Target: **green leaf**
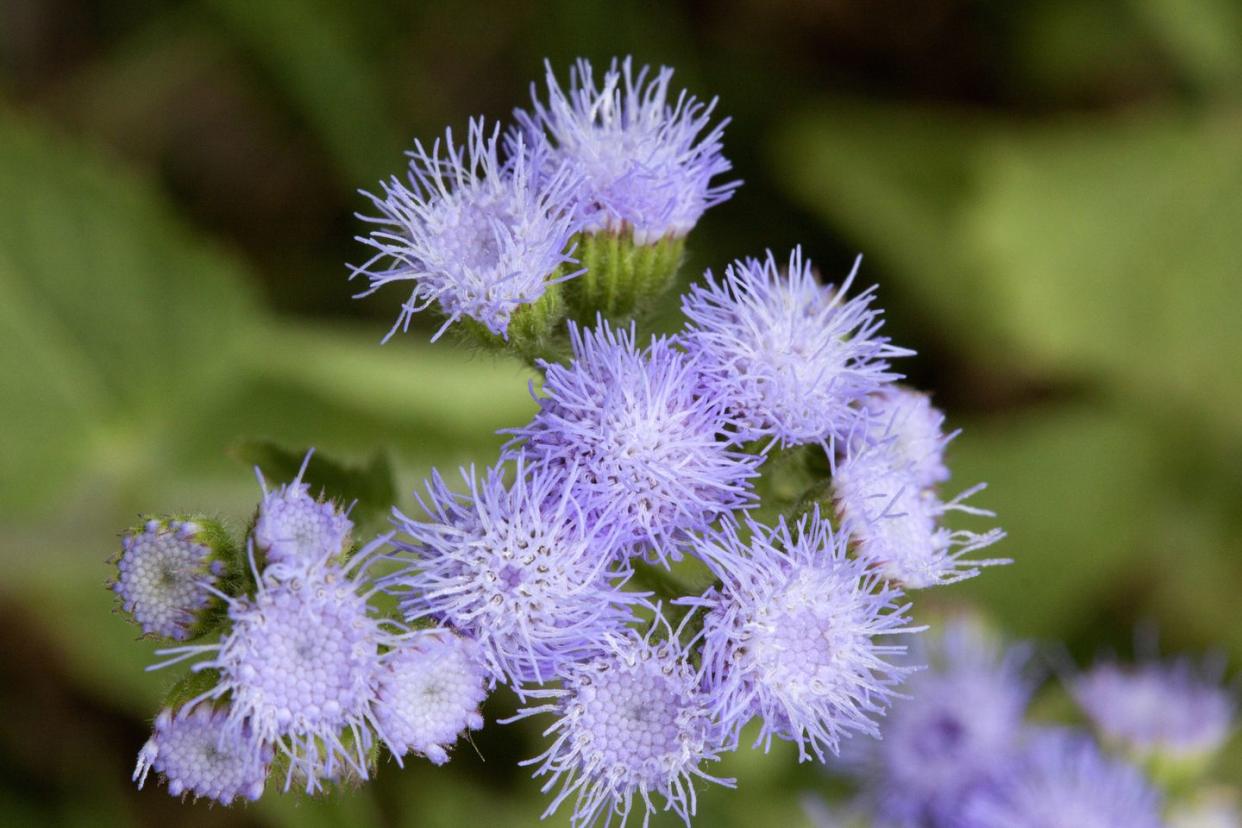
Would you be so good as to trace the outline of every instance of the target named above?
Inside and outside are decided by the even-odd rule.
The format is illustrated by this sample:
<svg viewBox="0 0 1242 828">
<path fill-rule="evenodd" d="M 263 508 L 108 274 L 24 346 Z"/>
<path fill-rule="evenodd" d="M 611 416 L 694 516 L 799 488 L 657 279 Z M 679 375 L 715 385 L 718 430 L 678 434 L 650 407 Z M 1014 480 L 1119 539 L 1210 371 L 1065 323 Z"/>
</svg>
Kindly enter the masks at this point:
<svg viewBox="0 0 1242 828">
<path fill-rule="evenodd" d="M 1127 575 L 1140 566 L 1144 544 L 1164 518 L 1159 508 L 1161 483 L 1153 433 L 1123 412 L 1099 406 L 1076 406 L 1058 409 L 1043 409 L 986 423 L 967 424 L 963 434 L 950 444 L 949 461 L 954 477 L 946 486 L 947 493 L 984 480 L 990 487 L 973 497 L 970 504 L 995 510 L 1008 537 L 985 552 L 990 555 L 1012 557 L 1014 564 L 987 569 L 981 576 L 946 590 L 929 593 L 930 598 L 979 603 L 987 607 L 1011 634 L 1064 637 L 1082 627 L 1127 584 Z M 981 519 L 968 518 L 973 529 Z"/>
<path fill-rule="evenodd" d="M 1137 115 L 1115 120 L 1075 122 L 994 145 L 979 160 L 979 192 L 966 217 L 967 233 L 984 271 L 992 275 L 993 316 L 1030 361 L 1045 371 L 1071 377 L 1098 377 L 1154 406 L 1184 408 L 1187 415 L 1241 434 L 1242 376 L 1232 355 L 1242 353 L 1242 325 L 1238 324 L 1242 285 L 1238 270 L 1242 249 L 1242 112 L 1224 112 L 1210 116 Z"/>
<path fill-rule="evenodd" d="M 84 467 L 116 459 L 116 447 L 156 423 L 174 421 L 211 396 L 236 359 L 235 342 L 256 314 L 252 293 L 237 264 L 197 238 L 177 221 L 156 189 L 101 156 L 0 110 L 0 253 L 0 370 L 5 378 L 5 400 L 0 409 L 0 513 L 36 506 Z"/>
<path fill-rule="evenodd" d="M 317 451 L 307 463 L 303 480 L 310 485 L 312 494 L 319 492 L 345 506 L 354 504 L 351 517 L 358 525 L 367 525 L 387 514 L 397 500 L 397 490 L 392 466 L 386 452 L 379 450 L 363 465 L 346 465 L 329 458 Z M 239 461 L 259 468 L 269 481 L 288 482 L 297 476 L 306 456 L 306 450 L 290 451 L 268 440 L 244 440 L 236 445 L 231 452 Z"/>
<path fill-rule="evenodd" d="M 346 176 L 350 191 L 361 182 L 370 182 L 394 166 L 406 141 L 397 131 L 387 103 L 384 78 L 353 30 L 356 19 L 347 12 L 347 6 L 322 0 L 206 0 L 227 28 L 249 47 L 256 59 L 268 70 L 320 136 Z"/>
</svg>

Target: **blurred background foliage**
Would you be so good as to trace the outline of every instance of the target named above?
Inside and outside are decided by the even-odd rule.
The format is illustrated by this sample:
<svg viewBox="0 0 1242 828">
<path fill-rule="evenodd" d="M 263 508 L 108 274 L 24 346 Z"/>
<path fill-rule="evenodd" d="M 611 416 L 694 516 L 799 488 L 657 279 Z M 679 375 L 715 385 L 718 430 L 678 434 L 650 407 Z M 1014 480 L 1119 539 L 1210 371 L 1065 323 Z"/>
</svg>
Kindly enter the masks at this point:
<svg viewBox="0 0 1242 828">
<path fill-rule="evenodd" d="M 1223 648 L 1242 661 L 1242 308 L 1242 6 L 1232 0 L 931 0 L 883 5 L 832 0 L 730 0 L 632 5 L 602 0 L 425 3 L 312 0 L 2 0 L 0 7 L 0 657 L 0 821 L 7 825 L 533 825 L 540 810 L 535 786 L 513 762 L 538 751 L 535 729 L 490 727 L 447 768 L 386 769 L 363 791 L 316 802 L 274 797 L 234 811 L 179 804 L 158 789 L 136 792 L 127 778 L 167 678 L 142 673 L 153 648 L 114 615 L 104 584 L 118 533 L 141 512 L 208 509 L 243 524 L 259 492 L 246 462 L 270 440 L 363 464 L 395 464 L 401 503 L 430 466 L 490 461 L 501 441 L 494 430 L 522 423 L 532 410 L 523 367 L 428 341 L 427 327 L 380 347 L 401 295 L 352 302 L 344 263 L 359 259 L 356 191 L 399 169 L 402 149 L 476 113 L 505 119 L 549 59 L 562 70 L 573 57 L 624 54 L 677 67 L 677 79 L 733 117 L 726 148 L 747 185 L 694 232 L 686 278 L 740 256 L 801 243 L 832 279 L 862 250 L 865 278 L 879 282 L 892 336 L 920 353 L 904 366 L 966 432 L 951 448 L 956 482 L 990 481 L 979 502 L 999 511 L 1015 565 L 925 598 L 924 605 L 973 602 L 1015 634 L 1063 643 L 1080 660 L 1105 647 L 1128 651 L 1135 622 L 1154 619 L 1167 650 Z M 703 825 L 799 824 L 798 792 L 821 782 L 786 753 L 741 752 L 730 763 L 746 794 L 713 793 L 702 800 Z M 1242 780 L 1242 757 L 1234 749 L 1221 776 Z"/>
</svg>

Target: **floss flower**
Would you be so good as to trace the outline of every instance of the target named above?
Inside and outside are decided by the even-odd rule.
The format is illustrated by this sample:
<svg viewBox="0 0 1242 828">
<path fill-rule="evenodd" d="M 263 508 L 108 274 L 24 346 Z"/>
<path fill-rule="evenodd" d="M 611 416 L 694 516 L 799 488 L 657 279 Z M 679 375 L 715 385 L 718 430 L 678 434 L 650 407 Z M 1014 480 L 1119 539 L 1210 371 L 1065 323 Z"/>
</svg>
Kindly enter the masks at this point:
<svg viewBox="0 0 1242 828">
<path fill-rule="evenodd" d="M 1071 682 L 1072 694 L 1095 725 L 1104 740 L 1121 746 L 1140 759 L 1159 753 L 1171 759 L 1204 758 L 1215 753 L 1231 735 L 1235 704 L 1227 690 L 1186 659 L 1166 663 L 1152 662 L 1129 667 L 1111 663 L 1101 663 Z"/>
<path fill-rule="evenodd" d="M 1110 759 L 1102 755 L 1090 739 L 1071 732 L 1056 731 L 1039 735 L 1025 748 L 1021 760 L 1011 765 L 995 783 L 979 788 L 961 807 L 961 828 L 1150 828 L 1162 828 L 1160 796 L 1132 765 Z"/>
<path fill-rule="evenodd" d="M 233 555 L 231 542 L 220 527 L 207 520 L 150 519 L 139 529 L 128 532 L 122 537 L 122 552 L 116 562 L 118 575 L 111 587 L 120 599 L 123 608 L 146 634 L 182 641 L 201 634 L 219 601 L 213 586 L 226 574 L 228 561 Z"/>
<path fill-rule="evenodd" d="M 707 388 L 732 411 L 747 439 L 771 439 L 782 445 L 827 442 L 846 431 L 855 418 L 855 405 L 900 375 L 891 372 L 888 360 L 912 354 L 879 335 L 882 312 L 871 306 L 875 289 L 870 289 L 849 300 L 845 298 L 856 274 L 858 262 L 840 288 L 818 284 L 809 260 L 796 247 L 790 255 L 787 272 L 781 273 L 771 251 L 764 260 L 744 259 L 727 266 L 724 279 L 718 282 L 710 272 L 682 298 L 682 309 L 689 322 L 681 338 L 687 351 L 697 358 Z"/>
<path fill-rule="evenodd" d="M 632 233 L 634 242 L 641 245 L 687 234 L 707 209 L 728 199 L 739 182 L 713 183 L 715 178 L 732 168 L 721 152 L 724 121 L 709 125 L 715 101 L 704 104 L 683 91 L 674 97 L 669 90 L 673 71 L 665 66 L 652 75 L 646 66 L 635 71 L 629 58 L 612 62 L 597 87 L 591 63 L 581 59 L 570 73 L 568 89 L 562 89 L 549 63 L 545 72 L 548 97 L 546 106 L 533 90 L 533 113 L 515 112 L 521 128 L 516 138 L 539 148 L 546 169 L 571 168 L 576 174 L 569 207 L 581 218 L 585 232 Z"/>
<path fill-rule="evenodd" d="M 546 374 L 539 411 L 528 426 L 512 431 L 530 459 L 550 468 L 579 470 L 572 483 L 580 503 L 593 519 L 614 526 L 621 542 L 645 549 L 660 560 L 676 559 L 688 534 L 706 528 L 722 515 L 755 503 L 749 480 L 756 476 L 760 458 L 737 451 L 723 434 L 727 424 L 719 400 L 698 394 L 697 365 L 665 338 L 654 338 L 645 350 L 637 348 L 635 328 L 616 330 L 601 320 L 593 331 L 569 326 L 574 359 L 568 366 L 540 362 Z"/>
<path fill-rule="evenodd" d="M 894 702 L 884 721 L 882 740 L 854 741 L 852 768 L 862 776 L 866 799 L 872 802 L 881 824 L 900 826 L 951 826 L 957 809 L 970 792 L 987 783 L 1015 756 L 1024 728 L 1024 717 L 1033 684 L 1021 675 L 1027 652 L 1016 647 L 1002 653 L 998 645 L 977 622 L 959 618 L 950 622 L 941 634 L 912 649 L 912 662 L 928 662 L 929 668 L 912 674 L 905 687 L 906 696 Z"/>
<path fill-rule="evenodd" d="M 378 685 L 385 666 L 406 635 L 374 615 L 359 575 L 389 537 L 381 537 L 360 550 L 346 567 L 323 561 L 290 578 L 257 577 L 254 597 L 230 598 L 228 612 L 233 627 L 217 644 L 181 647 L 158 651 L 171 659 L 158 667 L 200 656 L 193 670 L 215 670 L 220 676 L 217 684 L 190 703 L 229 699 L 228 726 L 247 726 L 257 743 L 273 743 L 289 760 L 286 790 L 295 774 L 305 779 L 307 793 L 319 789 L 321 780 L 337 778 L 347 769 L 367 779 L 367 752 L 373 743 Z"/>
<path fill-rule="evenodd" d="M 906 471 L 913 489 L 925 489 L 947 481 L 950 476 L 944 456 L 946 446 L 959 432 L 945 434 L 943 430 L 944 414 L 931 405 L 930 395 L 892 384 L 872 393 L 862 404 L 864 420 L 859 436 L 864 448 L 867 444 L 886 443 L 885 450 L 894 468 Z"/>
<path fill-rule="evenodd" d="M 395 755 L 418 753 L 438 765 L 448 762 L 448 750 L 463 732 L 481 729 L 484 721 L 478 709 L 486 697 L 488 673 L 481 663 L 477 643 L 443 630 L 426 630 L 411 639 L 387 661 L 379 682 L 376 719 Z"/>
<path fill-rule="evenodd" d="M 370 286 L 358 296 L 368 296 L 391 282 L 412 282 L 412 291 L 388 337 L 399 329 L 406 330 L 414 314 L 436 304 L 446 318 L 433 340 L 455 321 L 469 318 L 496 337 L 507 337 L 512 317 L 547 296 L 549 305 L 528 312 L 547 315 L 546 325 L 558 318 L 556 284 L 578 274 L 566 270 L 573 263 L 570 240 L 578 225 L 564 208 L 573 180 L 566 169 L 535 173 L 519 139 L 512 159 L 501 161 L 497 128 L 488 133 L 482 120 L 472 120 L 465 146 L 454 143 L 450 130 L 429 148 L 416 141 L 405 183 L 395 178 L 381 184 L 381 195 L 368 195 L 380 216 L 366 219 L 376 226 L 368 236 L 357 239 L 377 251 L 371 259 L 354 269 L 353 276 L 365 276 Z"/>
<path fill-rule="evenodd" d="M 254 543 L 264 552 L 267 563 L 297 567 L 307 566 L 341 556 L 347 551 L 353 523 L 335 504 L 312 498 L 309 493 L 310 486 L 302 481 L 314 450 L 307 453 L 294 481 L 269 491 L 261 471 L 255 469 L 263 494 L 253 532 Z"/>
<path fill-rule="evenodd" d="M 149 772 L 153 769 L 165 779 L 169 794 L 175 796 L 186 794 L 210 799 L 227 806 L 238 798 L 257 800 L 262 794 L 272 756 L 271 746 L 255 740 L 246 725 L 235 726 L 230 723 L 227 709 L 201 704 L 192 708 L 188 706 L 178 711 L 164 710 L 156 718 L 152 736 L 141 750 L 133 776 L 139 788 L 143 787 Z"/>
<path fill-rule="evenodd" d="M 427 496 L 419 501 L 429 520 L 418 521 L 398 515 L 403 538 L 397 545 L 409 555 L 415 572 L 394 577 L 389 588 L 401 596 L 401 607 L 411 622 L 430 617 L 477 640 L 492 674 L 514 685 L 546 679 L 560 662 L 585 658 L 598 651 L 600 636 L 631 621 L 631 605 L 643 596 L 620 589 L 629 572 L 607 569 L 616 535 L 606 524 L 589 521 L 573 490 L 578 473 L 571 469 L 565 477 L 547 468 L 531 467 L 519 457 L 511 482 L 506 481 L 509 464 L 494 465 L 479 482 L 473 469 L 461 471 L 468 490 L 464 496 L 451 491 L 437 472 L 427 484 Z"/>
<path fill-rule="evenodd" d="M 834 501 L 844 529 L 856 540 L 858 556 L 877 566 L 885 576 L 913 590 L 955 583 L 978 575 L 982 567 L 1008 563 L 1008 559 L 971 559 L 967 556 L 1000 540 L 1005 534 L 997 528 L 981 533 L 943 526 L 944 517 L 954 512 L 992 517 L 994 513 L 965 504 L 965 500 L 985 487 L 981 483 L 944 502 L 934 490 L 922 487 L 919 466 L 904 457 L 901 445 L 891 435 L 871 445 L 860 439 L 847 439 L 851 447 L 844 459 L 836 461 L 832 481 Z"/>
<path fill-rule="evenodd" d="M 679 641 L 681 630 L 673 631 L 661 614 L 644 636 L 630 630 L 604 636 L 605 652 L 593 660 L 568 664 L 562 669 L 560 687 L 532 690 L 529 695 L 547 702 L 522 709 L 514 719 L 547 713 L 557 718 L 546 731 L 554 741 L 542 755 L 522 764 L 537 765 L 535 776 L 550 776 L 542 790 L 546 793 L 558 788 L 544 816 L 548 816 L 570 797 L 575 801 L 571 825 L 611 824 L 615 816 L 623 825 L 635 806 L 643 810 L 644 825 L 655 808 L 653 796 L 663 797 L 666 807 L 688 824 L 696 809 L 696 779 L 733 787 L 734 780 L 715 777 L 703 770 L 704 763 L 717 761 L 719 753 L 728 749 L 708 710 L 710 698 L 703 693 Z"/>
<path fill-rule="evenodd" d="M 841 740 L 855 733 L 878 735 L 877 719 L 896 695 L 896 688 L 914 669 L 894 662 L 907 651 L 905 645 L 881 642 L 923 629 L 910 626 L 900 590 L 886 583 L 863 562 L 847 557 L 848 537 L 835 531 L 816 511 L 792 528 L 782 519 L 774 530 L 748 520 L 749 540 L 744 541 L 732 525 L 699 540 L 693 550 L 722 582 L 699 598 L 680 599 L 681 603 L 704 608 L 702 651 L 704 682 L 713 689 L 713 708 L 736 733 L 755 715 L 763 719 L 758 741 L 767 747 L 774 736 L 797 743 L 800 760 L 825 759 L 825 751 L 838 752 Z"/>
</svg>

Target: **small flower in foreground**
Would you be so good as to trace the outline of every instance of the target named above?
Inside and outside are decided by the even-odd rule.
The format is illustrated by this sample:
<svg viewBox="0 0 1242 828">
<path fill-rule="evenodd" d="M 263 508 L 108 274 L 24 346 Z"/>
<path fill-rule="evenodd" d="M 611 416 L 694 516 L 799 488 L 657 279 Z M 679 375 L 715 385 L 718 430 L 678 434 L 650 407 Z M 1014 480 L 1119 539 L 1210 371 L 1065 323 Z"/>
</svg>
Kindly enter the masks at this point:
<svg viewBox="0 0 1242 828">
<path fill-rule="evenodd" d="M 676 559 L 688 533 L 704 529 L 723 515 L 755 503 L 749 480 L 757 475 L 758 457 L 735 450 L 722 434 L 726 425 L 719 402 L 697 395 L 696 365 L 664 338 L 656 338 L 641 351 L 635 344 L 635 327 L 618 330 L 601 321 L 595 331 L 569 326 L 574 359 L 568 366 L 542 363 L 546 373 L 540 410 L 528 426 L 512 431 L 530 459 L 552 468 L 579 468 L 573 485 L 581 504 L 594 518 L 615 525 L 623 543 L 650 547 L 647 551 L 662 560 Z"/>
<path fill-rule="evenodd" d="M 255 470 L 263 492 L 253 533 L 255 545 L 264 552 L 267 563 L 288 565 L 294 568 L 320 563 L 342 555 L 347 551 L 353 523 L 334 503 L 313 499 L 309 493 L 309 485 L 302 481 L 314 450 L 308 452 L 294 481 L 269 491 L 260 469 Z"/>
<path fill-rule="evenodd" d="M 232 726 L 226 709 L 201 704 L 193 708 L 186 707 L 179 711 L 163 710 L 156 719 L 153 734 L 141 750 L 133 776 L 139 788 L 143 787 L 149 772 L 153 769 L 166 779 L 169 793 L 174 796 L 189 794 L 214 800 L 227 806 L 239 797 L 254 801 L 261 797 L 272 756 L 271 746 L 253 740 L 244 724 L 239 727 Z"/>
<path fill-rule="evenodd" d="M 735 733 L 757 714 L 763 720 L 758 742 L 767 747 L 774 736 L 797 743 L 801 760 L 826 758 L 825 751 L 838 752 L 841 740 L 855 733 L 878 735 L 876 720 L 896 695 L 895 688 L 915 669 L 889 660 L 905 655 L 906 645 L 881 643 L 885 638 L 919 632 L 922 628 L 910 626 L 900 591 L 882 581 L 864 562 L 847 557 L 848 539 L 814 512 L 791 529 L 783 518 L 774 530 L 748 520 L 749 540 L 743 541 L 732 525 L 699 540 L 693 550 L 723 582 L 702 596 L 677 602 L 705 608 L 703 624 L 703 669 L 705 681 L 713 690 L 715 710 Z"/>
<path fill-rule="evenodd" d="M 968 793 L 993 778 L 1017 754 L 1024 725 L 1023 721 L 1033 683 L 1022 676 L 1027 650 L 1013 647 L 1004 653 L 977 622 L 958 618 L 925 645 L 912 647 L 912 661 L 929 662 L 929 669 L 912 674 L 905 688 L 909 696 L 895 701 L 882 726 L 882 739 L 853 742 L 853 768 L 862 776 L 866 798 L 872 802 L 883 824 L 948 826 Z"/>
<path fill-rule="evenodd" d="M 839 288 L 818 284 L 809 262 L 796 247 L 791 254 L 787 272 L 782 274 L 770 251 L 765 260 L 745 259 L 730 264 L 721 283 L 708 270 L 703 284 L 693 285 L 681 302 L 688 324 L 682 338 L 688 353 L 697 356 L 708 387 L 736 416 L 748 439 L 770 438 L 783 445 L 825 442 L 843 434 L 855 419 L 855 405 L 901 375 L 891 372 L 888 360 L 912 354 L 879 335 L 882 311 L 872 307 L 873 288 L 845 300 L 859 264 Z"/>
<path fill-rule="evenodd" d="M 1165 663 L 1151 662 L 1133 666 L 1102 662 L 1071 682 L 1070 689 L 1105 741 L 1116 744 L 1141 759 L 1158 753 L 1172 759 L 1186 759 L 1210 756 L 1216 752 L 1232 734 L 1235 700 L 1222 685 L 1219 675 L 1212 676 L 1185 658 Z"/>
<path fill-rule="evenodd" d="M 578 226 L 564 208 L 572 182 L 568 169 L 537 176 L 520 144 L 510 162 L 500 160 L 497 130 L 487 133 L 482 120 L 473 120 L 465 146 L 455 144 L 450 130 L 429 149 L 416 142 L 406 183 L 394 178 L 381 184 L 382 194 L 368 196 L 381 215 L 365 219 L 377 225 L 370 235 L 357 239 L 377 251 L 371 259 L 354 269 L 352 276 L 365 276 L 370 286 L 358 296 L 368 296 L 391 282 L 412 281 L 412 292 L 388 337 L 399 329 L 407 330 L 413 315 L 436 303 L 447 319 L 432 340 L 462 316 L 475 320 L 493 334 L 506 337 L 510 320 L 518 309 L 538 301 L 552 285 L 578 274 L 562 272 L 575 261 L 570 256 L 571 238 Z"/>
<path fill-rule="evenodd" d="M 1150 828 L 1162 828 L 1160 797 L 1135 767 L 1104 757 L 1090 739 L 1081 734 L 1058 731 L 1039 735 L 1026 747 L 1020 760 L 1009 767 L 996 783 L 979 788 L 962 806 L 961 828 Z"/>
<path fill-rule="evenodd" d="M 222 529 L 202 520 L 150 519 L 138 530 L 127 532 L 122 539 L 122 552 L 117 561 L 118 577 L 111 587 L 121 600 L 122 606 L 146 634 L 184 641 L 200 633 L 204 621 L 218 602 L 212 587 L 227 571 L 226 557 L 232 555 L 231 545 Z"/>
<path fill-rule="evenodd" d="M 721 152 L 725 120 L 709 127 L 715 100 L 705 104 L 684 92 L 670 100 L 671 68 L 662 68 L 651 76 L 648 66 L 634 70 L 630 59 L 612 62 L 597 88 L 590 62 L 581 59 L 571 71 L 568 90 L 562 90 L 549 63 L 546 70 L 548 101 L 545 107 L 533 90 L 533 113 L 515 112 L 522 129 L 517 134 L 533 145 L 545 147 L 540 153 L 553 168 L 565 164 L 577 173 L 577 185 L 572 192 L 572 207 L 583 220 L 586 232 L 632 232 L 635 243 L 644 244 L 687 234 L 707 209 L 729 199 L 739 182 L 713 183 L 713 179 L 732 168 Z"/>
<path fill-rule="evenodd" d="M 606 654 L 589 661 L 564 665 L 560 687 L 531 690 L 531 697 L 546 699 L 546 703 L 520 710 L 515 719 L 548 712 L 558 718 L 545 732 L 555 740 L 543 754 L 522 764 L 538 766 L 534 776 L 551 775 L 542 788 L 545 793 L 559 787 L 544 816 L 551 815 L 566 799 L 574 798 L 573 826 L 611 824 L 615 816 L 623 826 L 633 808 L 642 809 L 644 826 L 655 808 L 653 795 L 662 796 L 665 806 L 688 824 L 696 809 L 696 778 L 732 787 L 735 780 L 713 777 L 703 770 L 704 763 L 717 761 L 719 752 L 731 749 L 709 715 L 708 702 L 677 638 L 661 614 L 644 636 L 632 630 L 606 636 Z"/>
<path fill-rule="evenodd" d="M 401 606 L 410 621 L 431 617 L 477 640 L 492 674 L 514 685 L 546 679 L 560 662 L 588 657 L 598 651 L 601 634 L 625 625 L 632 619 L 631 606 L 643 596 L 621 589 L 629 573 L 625 569 L 609 570 L 616 534 L 605 525 L 589 521 L 572 492 L 577 473 L 571 470 L 567 479 L 546 468 L 531 468 L 519 457 L 511 483 L 506 481 L 507 463 L 492 466 L 480 483 L 473 469 L 461 471 L 469 492 L 462 496 L 451 491 L 437 472 L 427 484 L 427 497 L 419 502 L 429 519 L 421 522 L 399 515 L 397 522 L 405 538 L 397 545 L 412 556 L 414 574 L 400 573 L 391 579 L 389 589 L 401 595 Z"/>
<path fill-rule="evenodd" d="M 836 462 L 832 482 L 835 504 L 843 527 L 857 542 L 857 555 L 877 566 L 884 575 L 911 590 L 955 583 L 978 575 L 982 567 L 1009 563 L 1008 559 L 969 559 L 965 556 L 995 543 L 1005 536 L 999 528 L 980 533 L 964 530 L 952 530 L 941 523 L 950 512 L 992 517 L 994 513 L 966 505 L 965 500 L 985 487 L 982 483 L 945 502 L 931 489 L 920 488 L 913 464 L 900 462 L 889 440 L 867 446 L 851 439 L 853 445 L 845 458 Z"/>
<path fill-rule="evenodd" d="M 391 657 L 381 675 L 376 708 L 376 720 L 398 760 L 403 754 L 411 752 L 423 755 L 436 765 L 448 762 L 448 750 L 463 732 L 482 728 L 484 722 L 478 708 L 486 697 L 487 672 L 480 662 L 477 643 L 446 631 L 422 630 Z"/>
<path fill-rule="evenodd" d="M 367 752 L 373 741 L 378 683 L 390 654 L 400 648 L 405 633 L 391 631 L 392 621 L 382 621 L 373 614 L 359 574 L 389 538 L 383 536 L 360 550 L 346 567 L 323 562 L 289 578 L 258 577 L 255 596 L 229 599 L 230 632 L 217 644 L 174 648 L 157 651 L 170 659 L 150 670 L 201 655 L 193 670 L 217 670 L 219 683 L 189 703 L 229 698 L 229 725 L 246 723 L 256 742 L 274 744 L 291 760 L 284 787 L 289 788 L 295 775 L 305 779 L 307 793 L 318 789 L 322 780 L 339 778 L 347 770 L 367 779 Z"/>
</svg>

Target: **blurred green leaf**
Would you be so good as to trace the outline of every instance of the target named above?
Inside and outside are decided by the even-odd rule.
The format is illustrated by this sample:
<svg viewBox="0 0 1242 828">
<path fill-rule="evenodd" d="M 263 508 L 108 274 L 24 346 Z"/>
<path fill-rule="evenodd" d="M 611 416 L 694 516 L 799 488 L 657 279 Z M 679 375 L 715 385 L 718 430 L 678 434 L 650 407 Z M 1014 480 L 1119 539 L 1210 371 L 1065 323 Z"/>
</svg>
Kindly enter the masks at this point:
<svg viewBox="0 0 1242 828">
<path fill-rule="evenodd" d="M 1242 7 L 1234 0 L 1129 0 L 1130 6 L 1187 76 L 1203 88 L 1235 93 L 1242 74 Z"/>
<path fill-rule="evenodd" d="M 961 488 L 983 479 L 990 487 L 973 498 L 971 504 L 995 510 L 1009 537 L 986 552 L 1013 558 L 1014 564 L 987 569 L 981 576 L 954 587 L 950 598 L 985 605 L 1012 635 L 1062 637 L 1099 609 L 1101 598 L 1125 583 L 1153 526 L 1159 522 L 1160 482 L 1155 447 L 1157 436 L 1122 412 L 1099 406 L 1038 409 L 1004 421 L 970 424 L 949 449 L 954 478 L 947 486 Z M 980 518 L 969 518 L 971 528 L 979 529 Z"/>
<path fill-rule="evenodd" d="M 207 4 L 271 74 L 323 140 L 346 177 L 349 188 L 369 184 L 397 161 L 406 141 L 397 130 L 386 100 L 385 79 L 351 29 L 357 23 L 348 6 L 323 0 L 206 0 Z"/>
<path fill-rule="evenodd" d="M 6 385 L 0 423 L 0 512 L 32 506 L 84 465 L 108 455 L 118 436 L 133 433 L 156 419 L 175 418 L 209 397 L 234 360 L 237 335 L 252 321 L 255 311 L 251 292 L 236 263 L 195 238 L 171 215 L 160 195 L 146 182 L 129 175 L 95 153 L 0 110 L 0 252 L 0 366 Z"/>
<path fill-rule="evenodd" d="M 1242 351 L 1242 281 L 1239 277 L 1242 245 L 1242 113 L 1224 112 L 1209 117 L 1135 116 L 1119 120 L 1072 122 L 1048 131 L 1030 132 L 990 147 L 979 159 L 979 194 L 967 213 L 966 236 L 978 249 L 980 266 L 990 275 L 996 304 L 993 312 L 1022 352 L 1053 373 L 1101 378 L 1156 406 L 1182 401 L 1189 413 L 1237 432 L 1241 429 L 1242 377 L 1234 357 Z"/>
<path fill-rule="evenodd" d="M 366 525 L 388 513 L 397 501 L 397 489 L 391 462 L 386 452 L 379 450 L 363 465 L 346 465 L 317 452 L 308 460 L 303 478 L 313 494 L 321 493 L 345 506 L 353 504 L 351 517 L 357 525 Z M 266 479 L 277 482 L 289 482 L 299 474 L 306 456 L 306 450 L 290 451 L 269 440 L 242 440 L 230 452 L 242 462 L 259 468 Z"/>
</svg>

